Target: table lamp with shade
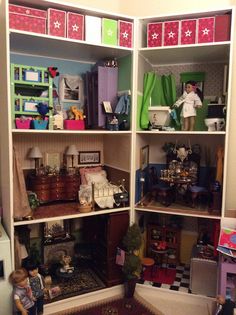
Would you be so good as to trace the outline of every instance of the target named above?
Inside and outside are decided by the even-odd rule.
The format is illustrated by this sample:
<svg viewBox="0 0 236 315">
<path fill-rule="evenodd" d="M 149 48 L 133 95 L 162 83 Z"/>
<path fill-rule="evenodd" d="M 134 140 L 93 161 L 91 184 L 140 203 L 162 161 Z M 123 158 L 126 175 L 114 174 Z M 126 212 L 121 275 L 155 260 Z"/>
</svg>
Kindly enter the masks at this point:
<svg viewBox="0 0 236 315">
<path fill-rule="evenodd" d="M 67 149 L 65 154 L 67 154 L 65 155 L 71 157 L 71 167 L 73 170 L 74 166 L 74 157 L 77 156 L 78 156 L 78 151 L 75 145 L 69 145 Z"/>
<path fill-rule="evenodd" d="M 34 159 L 35 161 L 35 174 L 37 174 L 37 170 L 39 169 L 39 160 L 43 157 L 41 152 L 39 148 L 40 147 L 33 147 L 31 148 L 30 148 L 28 156 L 29 159 Z"/>
</svg>

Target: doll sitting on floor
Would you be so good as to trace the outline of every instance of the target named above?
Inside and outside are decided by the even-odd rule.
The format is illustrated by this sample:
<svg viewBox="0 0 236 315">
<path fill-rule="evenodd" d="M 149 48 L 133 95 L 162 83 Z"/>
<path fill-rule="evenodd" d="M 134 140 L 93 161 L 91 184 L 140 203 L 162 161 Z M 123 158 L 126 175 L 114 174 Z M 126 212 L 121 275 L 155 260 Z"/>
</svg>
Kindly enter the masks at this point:
<svg viewBox="0 0 236 315">
<path fill-rule="evenodd" d="M 195 81 L 187 81 L 185 84 L 185 91 L 179 99 L 174 103 L 173 107 L 179 107 L 181 104 L 182 106 L 181 116 L 182 120 L 182 130 L 185 131 L 192 131 L 194 130 L 196 113 L 196 108 L 200 108 L 202 105 L 202 95 L 201 91 L 197 88 L 196 83 Z"/>
</svg>

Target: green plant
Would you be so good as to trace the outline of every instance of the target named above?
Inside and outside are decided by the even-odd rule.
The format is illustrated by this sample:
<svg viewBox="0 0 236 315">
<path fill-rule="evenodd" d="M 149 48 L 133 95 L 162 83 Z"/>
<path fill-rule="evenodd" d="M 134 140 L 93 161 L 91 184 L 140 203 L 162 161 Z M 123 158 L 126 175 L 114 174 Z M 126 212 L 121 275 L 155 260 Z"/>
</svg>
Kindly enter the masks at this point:
<svg viewBox="0 0 236 315">
<path fill-rule="evenodd" d="M 138 256 L 142 241 L 142 237 L 140 229 L 138 225 L 134 223 L 134 224 L 130 226 L 127 230 L 126 234 L 123 239 L 123 244 L 126 252 L 125 255 L 125 259 L 123 267 L 123 271 L 124 275 L 127 280 L 138 278 L 139 278 L 141 270 L 141 261 L 139 256 Z"/>
</svg>

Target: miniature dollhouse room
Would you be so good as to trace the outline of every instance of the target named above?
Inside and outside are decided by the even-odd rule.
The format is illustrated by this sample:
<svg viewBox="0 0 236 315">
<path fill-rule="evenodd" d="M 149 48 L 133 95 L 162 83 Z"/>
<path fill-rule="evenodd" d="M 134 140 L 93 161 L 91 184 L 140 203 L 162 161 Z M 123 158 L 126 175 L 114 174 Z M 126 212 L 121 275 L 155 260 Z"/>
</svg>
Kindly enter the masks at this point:
<svg viewBox="0 0 236 315">
<path fill-rule="evenodd" d="M 130 253 L 124 248 L 123 239 L 129 226 L 136 222 L 141 230 L 142 245 L 135 255 L 142 262 L 135 291 L 156 309 L 156 314 L 171 314 L 167 304 L 161 302 L 162 297 L 175 301 L 177 310 L 180 300 L 187 305 L 180 310 L 181 315 L 190 314 L 215 315 L 216 299 L 218 294 L 235 303 L 235 241 L 224 242 L 221 237 L 236 231 L 235 195 L 232 189 L 235 177 L 233 136 L 234 132 L 233 47 L 234 7 L 210 10 L 207 2 L 200 13 L 199 6 L 194 9 L 184 2 L 171 8 L 160 1 L 156 4 L 148 3 L 147 17 L 134 17 L 134 7 L 116 0 L 103 10 L 82 6 L 80 1 L 62 2 L 38 0 L 34 5 L 27 0 L 5 0 L 0 2 L 1 19 L 0 32 L 4 48 L 1 54 L 0 90 L 2 101 L 0 109 L 1 129 L 1 177 L 2 221 L 11 242 L 8 255 L 12 257 L 11 269 L 28 268 L 33 261 L 45 281 L 44 307 L 46 315 L 123 294 L 125 278 L 123 264 Z M 138 1 L 136 10 L 147 11 Z M 0 261 L 0 279 L 4 264 Z M 126 309 L 132 308 L 128 302 Z M 123 15 L 128 10 L 130 15 Z"/>
</svg>

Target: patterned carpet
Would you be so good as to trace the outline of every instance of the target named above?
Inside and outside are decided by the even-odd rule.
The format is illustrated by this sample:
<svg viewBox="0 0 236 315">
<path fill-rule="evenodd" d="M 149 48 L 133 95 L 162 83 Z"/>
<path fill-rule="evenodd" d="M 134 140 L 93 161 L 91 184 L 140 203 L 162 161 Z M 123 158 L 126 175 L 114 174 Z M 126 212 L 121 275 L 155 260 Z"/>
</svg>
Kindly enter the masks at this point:
<svg viewBox="0 0 236 315">
<path fill-rule="evenodd" d="M 53 287 L 59 287 L 61 292 L 58 296 L 51 298 L 45 299 L 45 303 L 55 302 L 56 301 L 74 296 L 75 296 L 90 292 L 105 288 L 106 286 L 101 280 L 91 269 L 87 268 L 83 268 L 83 269 L 76 270 L 70 275 L 72 276 L 64 276 L 58 277 L 58 276 L 54 279 L 53 280 Z"/>
<path fill-rule="evenodd" d="M 136 294 L 134 298 L 113 297 L 113 298 L 105 301 L 101 301 L 94 304 L 72 309 L 60 312 L 53 315 L 63 315 L 164 315 L 152 306 L 146 301 Z"/>
</svg>

